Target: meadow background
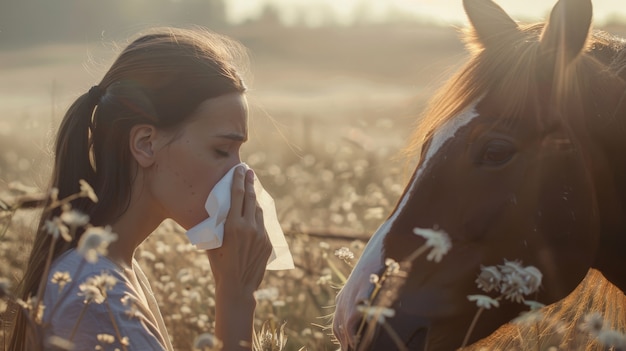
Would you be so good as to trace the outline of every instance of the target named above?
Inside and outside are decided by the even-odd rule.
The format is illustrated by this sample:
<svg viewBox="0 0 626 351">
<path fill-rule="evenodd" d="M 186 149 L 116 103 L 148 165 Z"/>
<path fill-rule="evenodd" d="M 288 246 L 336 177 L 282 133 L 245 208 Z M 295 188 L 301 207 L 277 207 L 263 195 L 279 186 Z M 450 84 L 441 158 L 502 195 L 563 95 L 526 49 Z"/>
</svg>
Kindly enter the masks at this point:
<svg viewBox="0 0 626 351">
<path fill-rule="evenodd" d="M 253 167 L 268 192 L 272 194 L 296 264 L 294 271 L 268 271 L 258 296 L 257 327 L 267 320 L 282 326 L 288 339 L 285 350 L 335 350 L 327 316 L 333 311 L 334 297 L 369 237 L 393 209 L 409 177 L 412 165 L 400 153 L 432 92 L 466 58 L 457 28 L 402 18 L 382 23 L 355 23 L 349 26 L 329 24 L 315 27 L 293 24 L 287 27 L 279 21 L 276 8 L 268 7 L 259 18 L 233 25 L 218 15 L 204 16 L 199 11 L 173 12 L 177 17 L 166 17 L 163 11 L 150 20 L 130 21 L 137 16 L 155 16 L 155 10 L 143 15 L 140 8 L 118 8 L 117 24 L 103 20 L 84 27 L 89 18 L 82 18 L 83 32 L 77 33 L 71 23 L 59 23 L 43 35 L 46 27 L 30 28 L 26 17 L 4 15 L 2 23 L 18 23 L 0 31 L 0 199 L 8 201 L 18 194 L 46 190 L 52 155 L 52 138 L 67 106 L 99 80 L 129 36 L 150 25 L 203 25 L 241 41 L 249 50 L 250 62 L 247 78 L 251 108 L 249 142 L 244 146 L 242 159 Z M 166 222 L 138 249 L 137 258 L 151 280 L 176 350 L 190 350 L 194 337 L 213 330 L 213 285 L 208 260 L 190 247 L 182 229 L 172 222 Z M 22 274 L 32 240 L 37 211 L 23 210 L 13 216 L 9 231 L 0 238 L 0 275 L 16 283 Z M 64 10 L 41 8 L 27 18 L 34 22 L 51 21 L 44 14 L 60 15 Z M 342 247 L 348 247 L 356 257 L 346 262 L 333 254 Z M 613 22 L 611 32 L 626 32 Z M 0 218 L 0 226 L 10 219 Z M 97 32 L 102 25 L 110 29 Z"/>
</svg>

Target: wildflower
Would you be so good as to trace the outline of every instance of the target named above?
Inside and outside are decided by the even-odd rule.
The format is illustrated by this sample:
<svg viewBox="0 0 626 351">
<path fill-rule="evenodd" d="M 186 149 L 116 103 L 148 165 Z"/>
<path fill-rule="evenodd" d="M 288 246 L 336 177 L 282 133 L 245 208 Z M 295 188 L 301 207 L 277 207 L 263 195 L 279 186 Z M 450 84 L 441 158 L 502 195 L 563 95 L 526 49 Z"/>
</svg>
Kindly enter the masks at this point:
<svg viewBox="0 0 626 351">
<path fill-rule="evenodd" d="M 111 232 L 110 225 L 104 228 L 100 227 L 90 227 L 81 237 L 78 243 L 77 251 L 90 263 L 95 263 L 98 259 L 98 255 L 106 255 L 109 243 L 117 239 L 117 235 Z"/>
<path fill-rule="evenodd" d="M 115 342 L 115 338 L 113 335 L 107 334 L 97 334 L 97 340 L 102 343 L 108 344 L 112 344 Z"/>
<path fill-rule="evenodd" d="M 53 187 L 50 191 L 50 199 L 54 202 L 58 201 L 59 188 Z"/>
<path fill-rule="evenodd" d="M 601 330 L 596 337 L 597 340 L 605 346 L 612 347 L 618 350 L 622 350 L 626 349 L 626 335 L 618 331 L 614 330 Z"/>
<path fill-rule="evenodd" d="M 220 350 L 222 347 L 222 342 L 216 337 L 212 334 L 208 333 L 203 333 L 197 337 L 194 341 L 194 349 L 213 351 L 211 350 Z"/>
<path fill-rule="evenodd" d="M 478 277 L 475 281 L 478 287 L 485 292 L 489 292 L 493 290 L 498 290 L 499 285 L 502 279 L 502 275 L 496 266 L 481 266 L 481 272 Z"/>
<path fill-rule="evenodd" d="M 140 257 L 149 261 L 155 261 L 156 259 L 156 254 L 155 256 L 152 252 L 145 250 L 141 250 L 140 253 Z"/>
<path fill-rule="evenodd" d="M 73 209 L 71 210 L 64 211 L 61 215 L 60 219 L 67 225 L 71 228 L 77 228 L 82 227 L 89 223 L 89 216 L 85 214 L 78 210 Z"/>
<path fill-rule="evenodd" d="M 537 291 L 541 284 L 542 274 L 536 267 L 531 266 L 523 267 L 519 261 L 505 261 L 505 264 L 498 266 L 502 275 L 500 287 L 500 291 L 507 299 L 518 302 L 524 301 L 524 295 L 529 295 Z"/>
<path fill-rule="evenodd" d="M 190 307 L 186 305 L 182 305 L 180 308 L 180 312 L 183 314 L 191 314 L 192 312 L 192 311 Z"/>
<path fill-rule="evenodd" d="M 96 287 L 91 285 L 81 284 L 78 288 L 82 291 L 77 294 L 80 296 L 84 296 L 84 303 L 87 304 L 92 303 L 100 304 L 105 301 L 105 297 L 100 290 Z"/>
<path fill-rule="evenodd" d="M 279 295 L 279 290 L 275 287 L 269 287 L 271 288 L 261 289 L 254 292 L 254 297 L 259 301 L 264 300 L 268 300 L 272 301 L 277 299 Z"/>
<path fill-rule="evenodd" d="M 46 220 L 44 224 L 44 229 L 48 234 L 52 235 L 55 240 L 61 237 L 66 241 L 69 242 L 73 239 L 69 234 L 69 229 L 63 222 L 60 218 L 55 216 L 52 220 Z"/>
<path fill-rule="evenodd" d="M 43 304 L 39 303 L 36 296 L 32 296 L 26 301 L 20 299 L 16 299 L 17 304 L 21 307 L 31 315 L 33 315 L 33 311 L 36 305 L 38 310 L 34 314 L 34 318 L 36 322 L 40 322 L 42 319 L 45 307 Z"/>
<path fill-rule="evenodd" d="M 443 231 L 423 228 L 414 228 L 413 230 L 414 234 L 418 235 L 426 239 L 426 246 L 431 248 L 431 250 L 427 256 L 427 260 L 436 262 L 440 262 L 443 257 L 451 248 L 451 242 L 449 237 L 447 233 Z"/>
<path fill-rule="evenodd" d="M 10 291 L 11 285 L 10 281 L 6 278 L 2 277 L 0 277 L 0 299 L 4 298 L 5 297 L 10 296 Z"/>
<path fill-rule="evenodd" d="M 375 284 L 377 284 L 378 283 L 380 278 L 379 277 L 379 276 L 375 274 L 371 274 L 369 278 L 370 283 Z"/>
<path fill-rule="evenodd" d="M 499 307 L 499 301 L 488 296 L 484 295 L 468 295 L 467 297 L 469 301 L 472 301 L 476 303 L 477 307 L 482 308 L 489 309 L 492 307 Z"/>
<path fill-rule="evenodd" d="M 60 291 L 63 289 L 66 284 L 72 281 L 70 274 L 66 271 L 64 272 L 56 271 L 53 275 L 51 279 L 51 282 L 58 285 Z"/>
<path fill-rule="evenodd" d="M 284 307 L 286 304 L 286 302 L 282 300 L 275 300 L 277 301 L 273 301 L 272 304 L 275 307 Z"/>
<path fill-rule="evenodd" d="M 524 278 L 526 282 L 525 289 L 525 295 L 529 295 L 537 291 L 541 284 L 542 277 L 542 273 L 536 267 L 532 266 L 528 266 L 524 268 Z"/>
<path fill-rule="evenodd" d="M 584 317 L 583 323 L 579 327 L 580 330 L 588 332 L 593 335 L 598 335 L 601 330 L 603 326 L 603 319 L 601 315 L 596 312 L 588 314 Z"/>
<path fill-rule="evenodd" d="M 322 240 L 319 244 L 319 246 L 321 249 L 326 250 L 330 249 L 330 245 L 327 243 L 323 241 Z"/>
<path fill-rule="evenodd" d="M 80 188 L 80 196 L 87 197 L 93 202 L 96 203 L 98 202 L 98 198 L 93 189 L 88 182 L 82 179 L 79 180 Z"/>
<path fill-rule="evenodd" d="M 386 318 L 391 318 L 395 316 L 395 310 L 388 308 L 380 306 L 373 306 L 359 305 L 356 310 L 361 313 L 366 317 L 368 321 L 374 319 L 380 324 L 384 323 Z"/>
<path fill-rule="evenodd" d="M 349 248 L 345 247 L 341 247 L 340 249 L 336 250 L 334 254 L 340 259 L 347 262 L 355 258 L 354 253 L 351 252 Z"/>
<path fill-rule="evenodd" d="M 59 350 L 70 351 L 75 349 L 75 347 L 74 343 L 69 340 L 62 338 L 58 336 L 52 335 L 46 341 L 47 346 L 55 350 Z"/>
<path fill-rule="evenodd" d="M 386 271 L 390 274 L 398 273 L 400 268 L 400 266 L 398 262 L 391 258 L 386 258 L 385 260 L 385 264 L 387 267 Z"/>
<path fill-rule="evenodd" d="M 525 300 L 524 303 L 525 304 L 530 307 L 530 309 L 531 311 L 538 310 L 544 307 L 545 307 L 545 305 L 539 302 L 530 300 Z"/>
<path fill-rule="evenodd" d="M 525 287 L 525 282 L 522 276 L 521 276 L 516 272 L 512 272 L 504 276 L 503 281 L 500 287 L 500 292 L 505 298 L 510 300 L 516 302 L 520 303 L 524 301 Z"/>
<path fill-rule="evenodd" d="M 117 282 L 116 278 L 108 273 L 109 272 L 105 272 L 100 275 L 90 277 L 83 283 L 79 285 L 79 289 L 82 291 L 77 295 L 85 297 L 84 303 L 89 303 L 93 302 L 97 304 L 103 303 L 107 296 L 107 292 L 113 288 Z"/>
</svg>

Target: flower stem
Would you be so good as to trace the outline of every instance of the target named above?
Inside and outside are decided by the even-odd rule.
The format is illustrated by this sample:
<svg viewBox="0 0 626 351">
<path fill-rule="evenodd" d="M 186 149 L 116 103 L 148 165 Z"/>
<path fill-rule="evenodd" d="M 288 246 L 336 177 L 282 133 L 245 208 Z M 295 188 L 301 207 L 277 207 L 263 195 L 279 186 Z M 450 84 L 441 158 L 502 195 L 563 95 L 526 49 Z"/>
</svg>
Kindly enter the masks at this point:
<svg viewBox="0 0 626 351">
<path fill-rule="evenodd" d="M 473 319 L 467 332 L 462 343 L 461 348 L 466 346 L 469 340 L 469 338 L 476 324 L 478 319 L 484 310 L 484 307 L 480 307 L 482 308 L 479 308 Z"/>
<path fill-rule="evenodd" d="M 47 284 L 48 276 L 53 255 L 56 241 L 58 240 L 58 237 L 52 236 L 46 261 L 41 279 L 37 293 L 37 300 L 33 309 L 31 312 L 32 316 L 35 321 L 37 320 L 37 315 L 40 304 Z"/>
<path fill-rule="evenodd" d="M 122 337 L 118 326 L 115 318 L 112 312 L 108 299 L 105 299 L 104 303 L 106 304 L 107 310 L 113 326 L 117 337 L 124 351 L 128 351 L 127 347 L 123 341 L 122 342 Z"/>
<path fill-rule="evenodd" d="M 69 338 L 69 341 L 73 341 L 73 337 L 74 338 L 77 331 L 79 325 L 84 315 L 89 304 L 90 303 L 85 303 L 76 321 Z"/>
<path fill-rule="evenodd" d="M 396 345 L 399 351 L 409 351 L 409 350 L 404 343 L 400 337 L 390 325 L 385 321 L 383 321 L 382 325 L 385 330 L 394 342 Z"/>
</svg>

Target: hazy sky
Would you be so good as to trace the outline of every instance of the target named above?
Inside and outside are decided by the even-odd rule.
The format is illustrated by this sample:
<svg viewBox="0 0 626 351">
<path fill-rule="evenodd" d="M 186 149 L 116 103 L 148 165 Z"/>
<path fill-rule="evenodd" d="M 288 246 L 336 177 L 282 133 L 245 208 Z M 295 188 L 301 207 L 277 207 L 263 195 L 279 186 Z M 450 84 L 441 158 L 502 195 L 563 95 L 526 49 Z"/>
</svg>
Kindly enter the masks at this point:
<svg viewBox="0 0 626 351">
<path fill-rule="evenodd" d="M 269 3 L 275 4 L 281 9 L 283 18 L 287 23 L 303 17 L 309 23 L 314 25 L 324 20 L 330 12 L 338 20 L 343 23 L 351 23 L 353 19 L 355 10 L 365 13 L 373 20 L 383 18 L 388 11 L 400 11 L 408 14 L 413 13 L 443 24 L 457 24 L 466 22 L 461 0 L 227 0 L 230 19 L 236 22 L 258 15 L 264 4 Z M 556 1 L 552 0 L 496 0 L 497 3 L 516 19 L 540 20 L 545 18 Z M 600 24 L 613 17 L 626 18 L 626 0 L 593 0 L 595 23 Z"/>
</svg>

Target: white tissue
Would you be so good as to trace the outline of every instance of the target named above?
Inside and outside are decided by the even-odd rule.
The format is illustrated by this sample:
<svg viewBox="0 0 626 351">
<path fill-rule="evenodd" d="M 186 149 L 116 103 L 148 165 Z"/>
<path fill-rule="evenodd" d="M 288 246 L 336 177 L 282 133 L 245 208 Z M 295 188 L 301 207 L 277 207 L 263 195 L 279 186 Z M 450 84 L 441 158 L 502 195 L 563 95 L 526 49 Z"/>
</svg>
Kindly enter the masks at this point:
<svg viewBox="0 0 626 351">
<path fill-rule="evenodd" d="M 214 187 L 206 200 L 205 209 L 210 217 L 189 229 L 186 234 L 190 241 L 198 249 L 207 250 L 221 247 L 224 234 L 224 226 L 231 204 L 231 190 L 234 171 L 238 166 L 242 166 L 246 169 L 251 169 L 246 163 L 240 163 L 229 170 L 224 176 Z M 254 184 L 257 201 L 263 212 L 265 228 L 273 248 L 273 251 L 268 261 L 267 270 L 294 269 L 294 263 L 277 216 L 273 198 L 264 189 L 255 174 Z"/>
</svg>

